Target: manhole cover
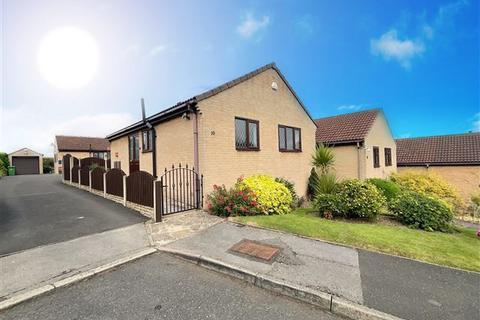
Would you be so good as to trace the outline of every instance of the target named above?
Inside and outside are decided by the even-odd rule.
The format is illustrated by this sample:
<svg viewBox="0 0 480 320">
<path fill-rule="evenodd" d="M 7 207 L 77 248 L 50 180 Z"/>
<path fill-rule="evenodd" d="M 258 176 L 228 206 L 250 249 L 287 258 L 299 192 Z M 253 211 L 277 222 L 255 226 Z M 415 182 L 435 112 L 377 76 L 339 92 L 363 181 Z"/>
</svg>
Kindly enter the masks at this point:
<svg viewBox="0 0 480 320">
<path fill-rule="evenodd" d="M 230 252 L 238 253 L 269 262 L 277 255 L 280 250 L 279 247 L 251 240 L 244 239 L 230 248 Z"/>
</svg>

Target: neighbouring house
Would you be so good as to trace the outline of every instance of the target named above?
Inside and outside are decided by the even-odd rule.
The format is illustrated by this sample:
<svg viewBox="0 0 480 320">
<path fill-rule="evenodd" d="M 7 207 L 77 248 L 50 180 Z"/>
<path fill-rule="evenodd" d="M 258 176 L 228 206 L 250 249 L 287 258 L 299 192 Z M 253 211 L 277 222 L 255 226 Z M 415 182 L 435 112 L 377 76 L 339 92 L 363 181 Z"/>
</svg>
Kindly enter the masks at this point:
<svg viewBox="0 0 480 320">
<path fill-rule="evenodd" d="M 39 153 L 28 148 L 23 148 L 9 154 L 8 155 L 10 165 L 15 166 L 16 175 L 39 174 L 43 174 L 43 154 Z"/>
<path fill-rule="evenodd" d="M 407 170 L 414 170 L 420 172 L 433 172 L 445 178 L 447 181 L 456 186 L 461 195 L 464 199 L 469 200 L 472 193 L 480 191 L 480 133 L 472 133 L 424 137 L 400 139 L 396 140 L 397 146 L 397 164 L 399 172 Z"/>
<path fill-rule="evenodd" d="M 322 143 L 333 148 L 335 156 L 335 161 L 334 168 L 337 175 L 341 179 L 356 178 L 360 179 L 373 178 L 387 178 L 391 173 L 396 172 L 396 145 L 387 120 L 383 111 L 379 109 L 373 109 L 364 111 L 340 115 L 319 119 L 315 121 L 317 125 L 316 134 L 316 140 L 317 144 Z"/>
<path fill-rule="evenodd" d="M 60 135 L 56 135 L 55 140 L 53 144 L 54 148 L 54 169 L 56 174 L 61 174 L 63 166 L 62 161 L 64 155 L 68 154 L 79 159 L 90 157 L 95 157 L 103 159 L 110 159 L 110 144 L 108 140 L 104 138 L 96 137 L 68 136 Z"/>
<path fill-rule="evenodd" d="M 306 188 L 311 166 L 311 156 L 315 146 L 315 135 L 316 125 L 305 107 L 275 64 L 269 64 L 245 75 L 175 105 L 107 136 L 110 141 L 113 167 L 120 168 L 127 174 L 140 170 L 146 171 L 160 178 L 166 168 L 179 165 L 193 167 L 204 176 L 204 194 L 208 194 L 215 184 L 230 186 L 236 182 L 237 178 L 254 174 L 266 174 L 278 177 L 283 177 L 294 182 L 297 192 L 301 195 L 306 194 Z"/>
</svg>

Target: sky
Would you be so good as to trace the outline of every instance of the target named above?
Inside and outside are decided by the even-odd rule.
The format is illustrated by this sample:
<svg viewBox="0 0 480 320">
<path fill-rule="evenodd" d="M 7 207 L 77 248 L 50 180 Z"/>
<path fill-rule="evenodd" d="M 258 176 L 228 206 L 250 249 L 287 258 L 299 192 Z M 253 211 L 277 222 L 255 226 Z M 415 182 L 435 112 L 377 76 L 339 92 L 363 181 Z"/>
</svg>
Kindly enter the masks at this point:
<svg viewBox="0 0 480 320">
<path fill-rule="evenodd" d="M 56 1 L 1 0 L 1 38 L 0 151 L 12 152 L 25 146 L 51 156 L 54 134 L 105 136 L 141 118 L 140 97 L 145 99 L 147 116 L 271 62 L 275 62 L 315 118 L 381 107 L 386 114 L 394 136 L 398 138 L 480 131 L 479 2 L 474 0 L 362 1 L 296 1 L 292 0 L 232 1 L 184 1 L 108 0 Z M 63 28 L 74 28 L 88 35 L 87 43 L 94 43 L 91 63 L 77 65 L 76 72 L 90 71 L 87 83 L 79 87 L 69 88 L 50 82 L 52 72 L 66 71 L 52 69 L 63 57 L 55 52 L 42 50 L 52 32 Z"/>
</svg>

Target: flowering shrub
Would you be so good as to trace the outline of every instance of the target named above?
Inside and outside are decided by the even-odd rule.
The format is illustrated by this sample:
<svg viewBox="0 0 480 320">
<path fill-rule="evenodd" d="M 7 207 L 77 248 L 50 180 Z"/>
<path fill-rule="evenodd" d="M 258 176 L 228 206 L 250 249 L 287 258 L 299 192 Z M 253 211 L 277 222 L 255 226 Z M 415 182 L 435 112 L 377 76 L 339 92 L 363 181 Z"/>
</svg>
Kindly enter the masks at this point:
<svg viewBox="0 0 480 320">
<path fill-rule="evenodd" d="M 341 183 L 335 193 L 331 194 L 320 194 L 316 197 L 315 206 L 319 210 L 321 215 L 326 216 L 332 214 L 335 216 L 342 216 L 348 218 L 374 218 L 379 214 L 386 204 L 385 198 L 377 188 L 372 184 L 355 179 L 351 180 L 347 180 Z"/>
<path fill-rule="evenodd" d="M 260 213 L 255 194 L 250 189 L 246 188 L 239 189 L 237 185 L 232 188 L 228 189 L 223 185 L 221 186 L 214 185 L 214 191 L 207 196 L 207 206 L 209 211 L 213 214 L 220 216 L 238 216 L 255 215 Z"/>
<path fill-rule="evenodd" d="M 266 175 L 255 175 L 243 179 L 239 179 L 237 185 L 240 190 L 251 190 L 255 194 L 259 209 L 261 213 L 266 215 L 277 214 L 285 214 L 290 212 L 293 199 L 291 193 L 285 185 L 279 182 L 276 182 L 274 178 Z"/>
<path fill-rule="evenodd" d="M 400 174 L 392 174 L 391 180 L 398 184 L 402 189 L 416 192 L 435 197 L 446 201 L 452 210 L 461 205 L 461 199 L 456 189 L 441 177 L 432 173 L 425 174 L 412 171 L 407 171 Z"/>
<path fill-rule="evenodd" d="M 435 197 L 426 195 L 418 192 L 409 191 L 405 191 L 398 196 L 394 202 L 391 209 L 394 214 L 399 218 L 401 222 L 413 228 L 423 229 L 429 231 L 441 231 L 445 232 L 451 229 L 451 223 L 453 219 L 453 214 L 451 209 L 448 204 L 444 201 Z"/>
<path fill-rule="evenodd" d="M 282 177 L 278 177 L 274 179 L 276 180 L 275 181 L 283 184 L 289 191 L 292 197 L 292 203 L 291 207 L 293 208 L 297 208 L 299 205 L 301 201 L 299 196 L 296 194 L 295 187 L 294 183 Z"/>
</svg>

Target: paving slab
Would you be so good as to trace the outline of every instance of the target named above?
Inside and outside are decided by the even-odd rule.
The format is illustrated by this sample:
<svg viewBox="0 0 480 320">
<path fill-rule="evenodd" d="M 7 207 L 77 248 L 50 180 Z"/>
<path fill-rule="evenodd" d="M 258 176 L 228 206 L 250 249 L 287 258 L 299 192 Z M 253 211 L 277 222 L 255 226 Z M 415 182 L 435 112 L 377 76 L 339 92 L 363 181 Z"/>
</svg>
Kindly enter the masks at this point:
<svg viewBox="0 0 480 320">
<path fill-rule="evenodd" d="M 332 293 L 358 303 L 363 303 L 361 280 L 357 250 L 334 245 L 318 241 L 297 237 L 293 235 L 239 225 L 228 222 L 222 222 L 192 236 L 168 244 L 164 247 L 188 252 L 219 260 L 237 267 L 245 269 L 257 274 L 288 282 L 292 284 Z M 272 263 L 266 263 L 230 252 L 232 247 L 244 240 L 251 240 L 273 245 L 282 248 L 281 252 Z"/>
</svg>

